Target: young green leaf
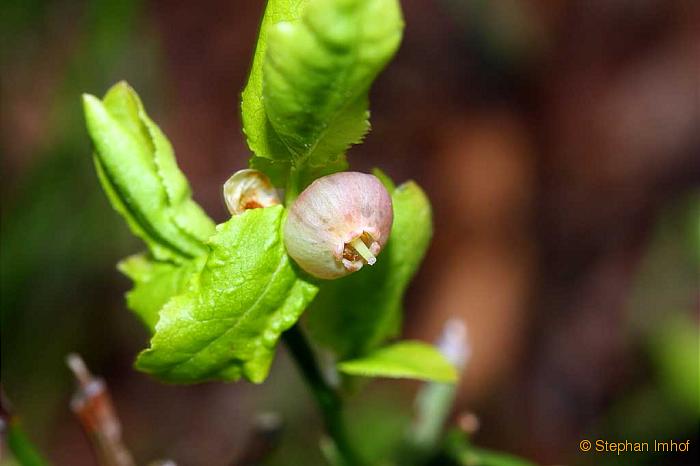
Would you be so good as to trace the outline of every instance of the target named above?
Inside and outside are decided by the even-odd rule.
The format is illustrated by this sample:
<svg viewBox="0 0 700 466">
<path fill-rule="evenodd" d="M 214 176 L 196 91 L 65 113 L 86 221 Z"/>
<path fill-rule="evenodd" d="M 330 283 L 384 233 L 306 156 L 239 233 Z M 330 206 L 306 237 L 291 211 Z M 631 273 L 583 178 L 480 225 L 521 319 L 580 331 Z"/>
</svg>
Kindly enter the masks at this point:
<svg viewBox="0 0 700 466">
<path fill-rule="evenodd" d="M 138 254 L 125 259 L 118 264 L 118 269 L 134 282 L 134 288 L 126 294 L 127 306 L 140 318 L 150 331 L 154 333 L 160 310 L 171 298 L 184 292 L 189 279 L 196 271 L 200 270 L 203 264 L 203 255 L 192 261 L 178 265 L 168 262 L 157 261 L 144 254 Z"/>
<path fill-rule="evenodd" d="M 218 226 L 216 234 L 209 241 L 210 252 L 200 273 L 193 276 L 186 292 L 173 298 L 162 308 L 150 348 L 139 355 L 136 364 L 139 369 L 171 382 L 191 383 L 209 380 L 236 380 L 242 377 L 257 383 L 263 381 L 267 375 L 280 334 L 294 324 L 317 292 L 317 288 L 299 278 L 284 249 L 281 234 L 281 224 L 285 213 L 282 205 L 260 209 L 249 210 Z"/>
<path fill-rule="evenodd" d="M 352 144 L 358 143 L 369 129 L 368 91 L 373 80 L 394 54 L 400 42 L 403 25 L 398 0 L 310 0 L 299 20 L 279 22 L 268 29 L 266 54 L 263 66 L 263 101 L 268 120 L 298 166 L 305 163 L 315 166 L 322 166 L 335 160 Z"/>
<path fill-rule="evenodd" d="M 268 34 L 271 27 L 280 22 L 298 20 L 308 0 L 268 0 L 258 36 L 258 40 L 248 81 L 242 95 L 242 102 L 241 107 L 243 128 L 249 148 L 260 158 L 269 159 L 285 162 L 291 160 L 291 155 L 268 121 L 263 102 L 263 64 L 267 50 Z M 282 163 L 278 167 L 284 167 L 283 170 L 288 171 L 289 167 L 286 163 Z M 252 157 L 251 168 L 257 168 L 253 162 L 257 157 Z M 266 173 L 276 182 L 275 178 L 272 173 Z"/>
<path fill-rule="evenodd" d="M 400 331 L 403 296 L 427 249 L 432 233 L 432 220 L 430 204 L 423 191 L 414 182 L 408 182 L 393 190 L 394 221 L 391 236 L 376 264 L 350 276 L 334 281 L 325 283 L 310 310 L 308 323 L 311 336 L 320 343 L 334 350 L 341 359 L 358 357 L 382 344 L 389 337 L 394 336 Z"/>
<path fill-rule="evenodd" d="M 263 18 L 249 79 L 242 95 L 242 112 L 243 128 L 249 147 L 255 154 L 249 166 L 265 171 L 276 186 L 285 186 L 293 163 L 300 172 L 298 189 L 302 189 L 317 177 L 346 169 L 344 152 L 350 145 L 359 141 L 368 129 L 367 92 L 373 79 L 394 53 L 400 40 L 402 25 L 400 9 L 397 0 L 373 0 L 369 1 L 347 0 L 269 0 Z M 310 159 L 313 167 L 302 167 L 304 159 Z M 296 42 L 297 37 L 305 40 Z"/>
<path fill-rule="evenodd" d="M 352 375 L 371 377 L 406 378 L 451 383 L 457 382 L 457 371 L 437 349 L 430 345 L 416 341 L 403 341 L 375 350 L 360 358 L 344 361 L 338 364 L 338 368 L 341 372 Z"/>
<path fill-rule="evenodd" d="M 168 260 L 181 263 L 206 252 L 205 241 L 214 231 L 214 223 L 192 199 L 189 184 L 177 166 L 171 145 L 160 130 L 147 115 L 138 96 L 124 81 L 111 88 L 102 101 L 92 95 L 83 95 L 83 102 L 88 130 L 95 148 L 95 166 L 102 185 L 113 206 L 125 219 L 134 233 L 145 241 L 154 257 L 159 260 Z"/>
</svg>

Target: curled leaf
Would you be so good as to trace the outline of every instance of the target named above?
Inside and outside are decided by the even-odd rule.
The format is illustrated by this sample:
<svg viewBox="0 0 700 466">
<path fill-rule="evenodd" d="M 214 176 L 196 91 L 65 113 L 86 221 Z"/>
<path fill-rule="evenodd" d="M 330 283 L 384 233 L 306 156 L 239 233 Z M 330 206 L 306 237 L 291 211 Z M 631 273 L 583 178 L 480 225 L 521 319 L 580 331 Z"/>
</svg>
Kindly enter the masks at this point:
<svg viewBox="0 0 700 466">
<path fill-rule="evenodd" d="M 133 233 L 143 239 L 156 259 L 181 263 L 206 252 L 204 243 L 214 230 L 214 223 L 192 199 L 189 184 L 177 165 L 170 143 L 160 130 L 147 115 L 138 96 L 124 81 L 112 87 L 103 100 L 87 94 L 82 97 L 88 131 L 92 139 L 95 150 L 94 160 L 99 179 L 114 208 L 125 218 Z"/>
<path fill-rule="evenodd" d="M 300 190 L 318 177 L 346 169 L 345 152 L 352 144 L 359 143 L 369 129 L 368 92 L 373 80 L 394 54 L 400 42 L 403 25 L 398 0 L 268 0 L 263 18 L 249 79 L 242 95 L 242 121 L 248 145 L 255 155 L 250 162 L 251 167 L 260 169 L 269 175 L 275 186 L 283 187 L 292 168 L 300 173 Z"/>
<path fill-rule="evenodd" d="M 400 42 L 403 25 L 398 0 L 311 0 L 305 7 L 299 21 L 281 21 L 269 29 L 265 60 L 263 64 L 263 103 L 270 123 L 298 166 L 307 162 L 313 166 L 324 166 L 344 153 L 350 145 L 359 142 L 369 129 L 368 90 L 373 80 L 394 54 Z"/>
</svg>

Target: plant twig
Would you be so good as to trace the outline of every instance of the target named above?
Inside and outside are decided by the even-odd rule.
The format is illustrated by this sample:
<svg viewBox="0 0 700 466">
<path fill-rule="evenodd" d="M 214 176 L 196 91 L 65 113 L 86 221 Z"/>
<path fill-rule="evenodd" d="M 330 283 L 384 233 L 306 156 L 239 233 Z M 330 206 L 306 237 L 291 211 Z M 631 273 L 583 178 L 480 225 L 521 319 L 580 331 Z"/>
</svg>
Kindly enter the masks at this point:
<svg viewBox="0 0 700 466">
<path fill-rule="evenodd" d="M 135 464 L 132 456 L 124 444 L 121 437 L 121 425 L 113 407 L 112 401 L 104 381 L 95 377 L 90 373 L 81 357 L 76 354 L 69 354 L 66 360 L 68 366 L 75 375 L 79 385 L 71 401 L 71 409 L 76 414 L 91 442 L 100 463 L 105 466 L 134 466 Z"/>
<path fill-rule="evenodd" d="M 343 417 L 341 398 L 334 389 L 330 387 L 322 375 L 313 352 L 306 338 L 297 324 L 283 334 L 283 338 L 314 397 L 321 412 L 327 433 L 333 441 L 338 452 L 342 457 L 347 466 L 361 465 L 361 461 L 349 441 Z"/>
</svg>

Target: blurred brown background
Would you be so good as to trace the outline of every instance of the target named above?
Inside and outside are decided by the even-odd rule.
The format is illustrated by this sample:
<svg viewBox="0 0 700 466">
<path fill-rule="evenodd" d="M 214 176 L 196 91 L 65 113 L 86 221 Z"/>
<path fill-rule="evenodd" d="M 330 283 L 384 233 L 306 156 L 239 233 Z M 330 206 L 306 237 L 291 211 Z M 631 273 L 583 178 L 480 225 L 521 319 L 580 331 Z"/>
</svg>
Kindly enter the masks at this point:
<svg viewBox="0 0 700 466">
<path fill-rule="evenodd" d="M 401 50 L 371 90 L 372 134 L 348 153 L 352 168 L 365 172 L 378 165 L 397 181 L 413 178 L 428 192 L 435 209 L 435 237 L 424 266 L 406 298 L 406 334 L 432 341 L 447 317 L 461 316 L 468 326 L 473 353 L 460 388 L 459 410 L 475 411 L 482 421 L 477 443 L 524 455 L 542 464 L 602 464 L 603 459 L 583 456 L 577 449 L 581 438 L 690 438 L 698 455 L 698 379 L 685 368 L 698 368 L 698 263 L 700 248 L 700 2 L 664 0 L 402 0 L 407 28 Z M 228 217 L 220 194 L 222 183 L 250 157 L 241 133 L 239 106 L 263 8 L 262 1 L 154 1 L 120 0 L 68 1 L 11 0 L 2 3 L 0 101 L 2 128 L 2 384 L 28 431 L 57 465 L 94 465 L 88 444 L 66 405 L 73 385 L 62 361 L 67 351 L 81 351 L 90 366 L 108 381 L 124 424 L 126 439 L 140 462 L 168 456 L 182 464 L 227 465 L 245 443 L 255 412 L 280 411 L 286 419 L 285 454 L 269 464 L 313 464 L 302 455 L 316 449 L 317 415 L 289 360 L 281 355 L 262 389 L 245 383 L 178 387 L 162 385 L 130 368 L 135 353 L 145 345 L 146 333 L 122 302 L 129 283 L 114 270 L 116 260 L 140 248 L 101 194 L 91 167 L 89 140 L 83 128 L 79 93 L 101 94 L 116 80 L 126 79 L 139 91 L 151 113 L 170 138 L 197 199 L 218 222 Z M 407 411 L 416 384 L 378 382 L 361 395 L 354 422 L 392 429 L 392 413 Z M 696 455 L 639 459 L 639 464 L 698 464 Z"/>
</svg>

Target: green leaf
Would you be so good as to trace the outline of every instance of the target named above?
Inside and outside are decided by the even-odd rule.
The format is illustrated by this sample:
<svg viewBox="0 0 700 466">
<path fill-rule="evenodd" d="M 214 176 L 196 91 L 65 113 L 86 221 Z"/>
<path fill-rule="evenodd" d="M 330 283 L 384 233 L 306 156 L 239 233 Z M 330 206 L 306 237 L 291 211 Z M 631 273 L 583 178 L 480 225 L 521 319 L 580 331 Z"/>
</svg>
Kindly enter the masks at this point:
<svg viewBox="0 0 700 466">
<path fill-rule="evenodd" d="M 193 261 L 178 265 L 168 262 L 157 261 L 144 254 L 139 254 L 127 258 L 118 264 L 118 269 L 134 282 L 134 288 L 126 294 L 128 308 L 132 309 L 153 334 L 159 316 L 159 312 L 169 299 L 184 292 L 189 278 L 202 267 L 203 261 L 201 257 Z"/>
<path fill-rule="evenodd" d="M 296 166 L 306 162 L 314 166 L 322 166 L 336 159 L 352 144 L 359 143 L 369 128 L 368 91 L 373 80 L 394 54 L 400 43 L 403 25 L 400 7 L 397 0 L 311 0 L 298 21 L 285 21 L 276 24 L 268 29 L 266 54 L 263 66 L 263 102 L 270 124 L 289 151 Z"/>
<path fill-rule="evenodd" d="M 342 362 L 338 364 L 339 370 L 346 374 L 369 377 L 408 378 L 450 383 L 456 382 L 458 375 L 456 370 L 438 350 L 432 346 L 418 341 L 403 341 L 375 350 L 363 357 Z"/>
<path fill-rule="evenodd" d="M 535 464 L 527 460 L 512 455 L 507 453 L 484 449 L 474 446 L 464 432 L 456 429 L 453 429 L 445 434 L 444 448 L 446 455 L 457 464 L 463 466 L 535 466 Z"/>
<path fill-rule="evenodd" d="M 280 231 L 285 209 L 281 206 L 249 210 L 218 226 L 217 231 L 208 243 L 210 250 L 201 272 L 192 277 L 186 292 L 173 298 L 163 307 L 150 348 L 140 354 L 136 362 L 137 368 L 170 382 L 192 383 L 208 380 L 236 380 L 242 377 L 257 383 L 262 382 L 267 375 L 280 334 L 294 324 L 317 292 L 317 288 L 299 278 L 284 249 Z"/>
<path fill-rule="evenodd" d="M 242 95 L 242 101 L 241 105 L 243 128 L 249 148 L 259 157 L 264 158 L 285 161 L 291 160 L 291 155 L 277 135 L 268 120 L 263 103 L 263 64 L 267 50 L 268 34 L 271 27 L 280 22 L 298 20 L 308 0 L 268 0 L 258 36 L 258 40 L 248 81 Z M 274 174 L 267 173 L 272 179 Z"/>
<path fill-rule="evenodd" d="M 432 233 L 432 218 L 430 204 L 423 191 L 413 182 L 407 182 L 397 188 L 392 195 L 394 221 L 390 238 L 383 252 L 379 255 L 377 263 L 345 278 L 325 283 L 310 309 L 308 323 L 311 336 L 319 343 L 334 350 L 340 359 L 358 357 L 382 344 L 386 339 L 399 333 L 401 324 L 403 295 L 410 281 L 420 264 L 429 244 Z"/>
<path fill-rule="evenodd" d="M 507 453 L 489 450 L 481 448 L 473 447 L 471 449 L 465 452 L 460 456 L 458 458 L 463 466 L 535 466 L 535 464 L 529 461 Z"/>
<path fill-rule="evenodd" d="M 403 24 L 397 0 L 311 0 L 269 0 L 263 18 L 249 79 L 242 95 L 242 111 L 243 129 L 249 146 L 255 155 L 250 162 L 251 167 L 264 171 L 276 186 L 285 186 L 293 163 L 301 173 L 299 187 L 303 188 L 317 177 L 345 169 L 347 165 L 343 153 L 352 144 L 360 141 L 369 128 L 367 93 L 372 82 L 399 46 Z M 307 168 L 306 160 L 313 166 Z"/>
<path fill-rule="evenodd" d="M 133 233 L 143 239 L 156 259 L 181 263 L 206 252 L 205 241 L 214 231 L 214 223 L 192 199 L 189 184 L 177 166 L 171 145 L 160 130 L 147 115 L 138 96 L 124 81 L 111 88 L 102 101 L 92 95 L 83 95 L 83 103 L 87 126 L 95 148 L 95 164 L 99 179 L 114 208 L 125 218 Z"/>
<path fill-rule="evenodd" d="M 396 188 L 396 186 L 392 179 L 381 169 L 375 167 L 372 170 L 372 174 L 380 180 L 389 193 L 389 194 L 393 194 Z"/>
</svg>

